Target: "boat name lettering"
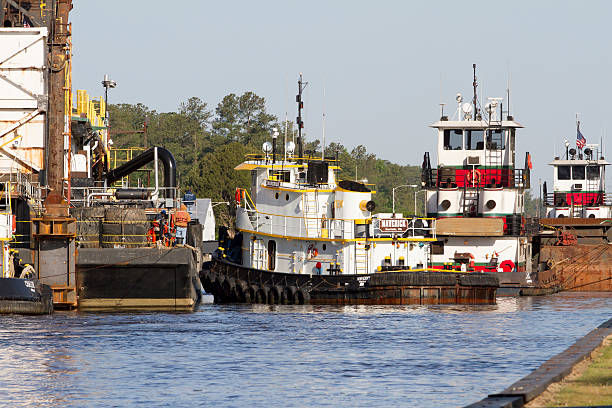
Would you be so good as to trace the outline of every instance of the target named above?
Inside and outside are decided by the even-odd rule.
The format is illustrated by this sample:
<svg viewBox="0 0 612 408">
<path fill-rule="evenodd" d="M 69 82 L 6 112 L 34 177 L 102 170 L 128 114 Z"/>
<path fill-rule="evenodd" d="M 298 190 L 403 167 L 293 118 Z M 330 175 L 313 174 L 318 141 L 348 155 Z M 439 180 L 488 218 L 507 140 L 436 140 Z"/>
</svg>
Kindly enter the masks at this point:
<svg viewBox="0 0 612 408">
<path fill-rule="evenodd" d="M 34 289 L 35 287 L 34 283 L 33 282 L 28 280 L 24 280 L 24 285 L 29 288 Z"/>
<path fill-rule="evenodd" d="M 268 180 L 266 180 L 266 186 L 271 187 L 280 187 L 280 181 Z"/>
<path fill-rule="evenodd" d="M 364 286 L 366 282 L 370 280 L 370 276 L 366 276 L 362 277 L 357 277 L 357 282 L 358 280 L 359 284 L 360 287 Z"/>
<path fill-rule="evenodd" d="M 384 219 L 380 219 L 379 224 L 379 228 L 381 232 L 390 232 L 403 233 L 408 230 L 408 219 L 402 218 L 388 218 Z"/>
</svg>

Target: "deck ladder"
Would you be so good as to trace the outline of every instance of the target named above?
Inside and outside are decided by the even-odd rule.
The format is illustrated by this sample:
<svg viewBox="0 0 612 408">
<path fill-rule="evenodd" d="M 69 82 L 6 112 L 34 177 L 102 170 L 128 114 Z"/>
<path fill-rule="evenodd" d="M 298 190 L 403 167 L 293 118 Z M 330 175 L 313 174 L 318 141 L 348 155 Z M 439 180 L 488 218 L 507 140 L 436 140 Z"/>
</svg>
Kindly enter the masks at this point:
<svg viewBox="0 0 612 408">
<path fill-rule="evenodd" d="M 318 215 L 318 195 L 316 191 L 312 192 L 305 192 L 302 194 L 303 206 L 303 213 L 306 230 L 306 236 L 312 238 L 316 238 L 320 237 L 320 230 L 319 232 L 320 224 Z"/>
<path fill-rule="evenodd" d="M 368 252 L 365 248 L 366 243 L 355 242 L 355 273 L 359 274 L 361 273 L 363 274 L 368 273 Z"/>
</svg>

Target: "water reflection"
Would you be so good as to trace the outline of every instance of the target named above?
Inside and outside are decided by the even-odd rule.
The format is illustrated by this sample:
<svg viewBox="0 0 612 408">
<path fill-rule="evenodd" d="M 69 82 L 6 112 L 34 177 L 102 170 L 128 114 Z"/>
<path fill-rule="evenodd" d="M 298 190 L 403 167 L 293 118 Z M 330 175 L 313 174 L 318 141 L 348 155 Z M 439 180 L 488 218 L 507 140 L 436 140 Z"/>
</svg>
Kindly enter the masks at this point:
<svg viewBox="0 0 612 408">
<path fill-rule="evenodd" d="M 466 405 L 489 393 L 498 392 L 610 317 L 612 310 L 612 294 L 563 293 L 554 296 L 525 298 L 499 298 L 495 306 L 445 305 L 441 306 L 291 306 L 202 304 L 195 313 L 62 313 L 42 317 L 0 316 L 0 393 L 3 406 L 118 406 L 135 405 L 158 406 L 258 406 L 262 405 L 303 406 L 391 405 L 436 407 Z"/>
</svg>

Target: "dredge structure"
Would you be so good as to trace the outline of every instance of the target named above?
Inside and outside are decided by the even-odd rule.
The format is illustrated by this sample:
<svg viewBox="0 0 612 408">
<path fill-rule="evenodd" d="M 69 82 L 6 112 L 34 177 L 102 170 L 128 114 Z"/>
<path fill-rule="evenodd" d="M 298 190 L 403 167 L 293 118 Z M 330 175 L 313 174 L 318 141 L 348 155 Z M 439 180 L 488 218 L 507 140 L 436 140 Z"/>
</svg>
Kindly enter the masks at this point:
<svg viewBox="0 0 612 408">
<path fill-rule="evenodd" d="M 294 141 L 286 141 L 283 152 L 277 151 L 278 132 L 274 132 L 272 142 L 263 143 L 263 155 L 251 155 L 235 170 L 251 172 L 250 192 L 244 189 L 236 190 L 236 235 L 231 239 L 220 235 L 222 250 L 215 253 L 209 270 L 202 271 L 201 277 L 205 290 L 213 294 L 217 302 L 320 304 L 494 304 L 498 277 L 479 272 L 431 270 L 430 245 L 437 241 L 437 228 L 435 218 L 405 218 L 400 214 L 376 214 L 372 186 L 363 181 L 338 179 L 339 164 L 337 158 L 325 156 L 324 151 L 306 156 L 302 146 L 302 92 L 304 84 L 301 74 L 298 82 L 297 153 Z"/>
<path fill-rule="evenodd" d="M 530 186 L 531 159 L 528 152 L 525 157 L 524 168 L 520 168 L 516 153 L 516 143 L 517 131 L 523 127 L 504 108 L 504 98 L 490 98 L 483 107 L 477 97 L 476 65 L 474 63 L 473 98 L 470 102 L 464 100 L 461 94 L 456 95 L 457 109 L 450 119 L 443 111 L 439 120 L 430 126 L 436 130 L 437 163 L 432 166 L 430 154 L 425 152 L 422 167 L 422 186 L 426 190 L 425 207 L 427 216 L 436 219 L 437 242 L 432 243 L 431 260 L 433 268 L 444 270 L 468 270 L 495 273 L 499 278 L 501 287 L 510 289 L 499 293 L 514 293 L 512 288 L 530 285 L 532 244 L 528 236 L 529 226 L 524 217 L 525 192 Z"/>
<path fill-rule="evenodd" d="M 6 245 L 13 255 L 10 261 L 3 259 L 3 270 L 11 263 L 14 267 L 10 279 L 17 279 L 26 268 L 35 282 L 48 288 L 56 308 L 103 309 L 192 309 L 200 297 L 199 271 L 202 265 L 201 226 L 196 223 L 189 226 L 188 245 L 177 247 L 168 246 L 172 233 L 160 234 L 169 237 L 161 246 L 153 226 L 163 213 L 167 213 L 167 227 L 180 206 L 180 192 L 176 182 L 176 164 L 170 152 L 160 147 L 142 148 L 123 151 L 112 148 L 106 97 L 90 98 L 86 91 L 78 90 L 74 99 L 72 84 L 72 31 L 68 16 L 73 6 L 71 0 L 0 0 L 0 36 L 3 46 L 0 50 L 0 182 L 4 183 L 4 194 L 9 194 L 14 226 Z M 129 177 L 146 166 L 147 180 Z M 101 84 L 108 90 L 116 85 L 106 76 Z"/>
</svg>

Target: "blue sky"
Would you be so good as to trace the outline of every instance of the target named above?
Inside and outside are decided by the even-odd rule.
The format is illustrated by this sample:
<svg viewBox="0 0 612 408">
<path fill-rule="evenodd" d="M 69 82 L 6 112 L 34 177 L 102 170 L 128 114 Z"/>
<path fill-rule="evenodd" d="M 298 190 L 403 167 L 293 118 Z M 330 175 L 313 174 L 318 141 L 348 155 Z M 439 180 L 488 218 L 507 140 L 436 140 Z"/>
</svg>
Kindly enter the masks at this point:
<svg viewBox="0 0 612 408">
<path fill-rule="evenodd" d="M 266 98 L 269 112 L 283 118 L 287 110 L 289 118 L 294 120 L 296 83 L 300 71 L 310 83 L 305 94 L 307 139 L 321 138 L 323 103 L 326 111 L 326 139 L 352 147 L 362 144 L 382 158 L 401 164 L 421 165 L 423 151 L 434 151 L 435 131 L 427 127 L 439 118 L 440 100 L 453 110 L 455 93 L 462 92 L 467 99 L 471 94 L 472 63 L 476 63 L 483 97 L 505 96 L 506 84 L 510 75 L 512 115 L 526 127 L 517 136 L 518 158 L 531 151 L 535 170 L 532 181 L 552 179 L 549 161 L 561 151 L 564 139 L 575 142 L 575 113 L 581 113 L 581 128 L 589 143 L 598 142 L 604 132 L 612 137 L 612 126 L 607 124 L 609 99 L 612 89 L 611 30 L 612 3 L 601 1 L 425 2 L 389 1 L 233 1 L 215 2 L 188 0 L 182 2 L 106 0 L 102 2 L 76 1 L 72 13 L 74 54 L 73 79 L 75 88 L 88 90 L 95 95 L 102 92 L 100 81 L 107 72 L 119 85 L 109 93 L 110 102 L 142 103 L 159 111 L 171 111 L 190 96 L 199 96 L 212 110 L 225 94 L 252 91 Z M 605 151 L 612 147 L 611 143 L 603 142 Z"/>
</svg>

